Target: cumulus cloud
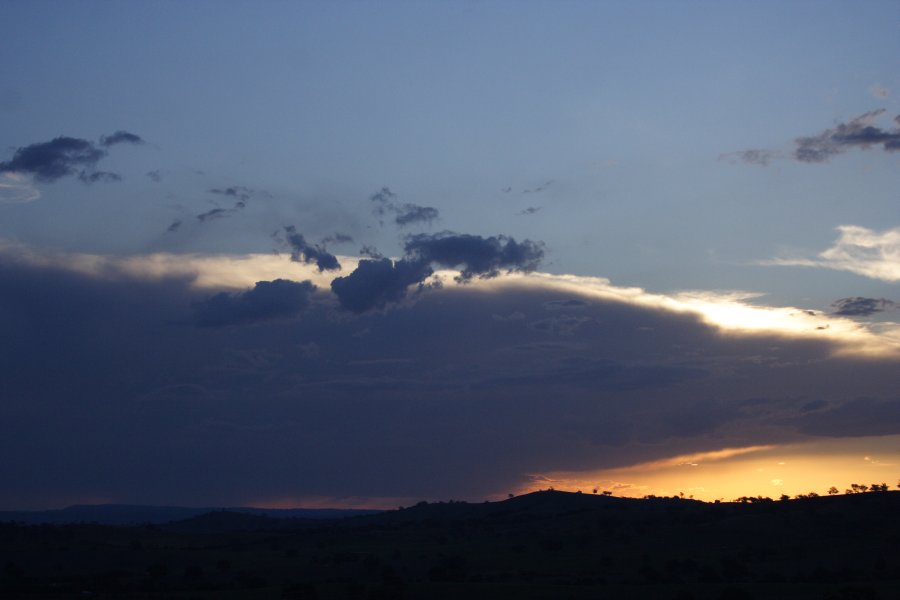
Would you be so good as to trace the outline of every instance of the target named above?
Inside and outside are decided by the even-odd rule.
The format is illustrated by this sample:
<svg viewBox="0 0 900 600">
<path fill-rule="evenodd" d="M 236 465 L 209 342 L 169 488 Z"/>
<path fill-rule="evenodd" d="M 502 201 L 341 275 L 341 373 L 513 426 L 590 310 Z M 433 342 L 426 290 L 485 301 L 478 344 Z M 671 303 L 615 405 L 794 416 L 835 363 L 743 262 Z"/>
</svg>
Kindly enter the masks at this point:
<svg viewBox="0 0 900 600">
<path fill-rule="evenodd" d="M 847 271 L 871 278 L 891 282 L 900 281 L 900 227 L 879 232 L 859 226 L 849 225 L 842 225 L 836 228 L 840 235 L 831 247 L 819 253 L 816 259 L 792 258 L 780 258 L 762 262 L 762 264 L 780 266 L 799 266 L 816 267 Z"/>
<path fill-rule="evenodd" d="M 883 298 L 849 297 L 836 300 L 830 305 L 835 309 L 834 313 L 838 315 L 847 316 L 869 316 L 876 313 L 898 308 L 897 303 Z"/>
<path fill-rule="evenodd" d="M 475 235 L 446 232 L 435 234 L 420 234 L 408 236 L 404 245 L 405 257 L 397 262 L 387 258 L 362 259 L 356 269 L 347 276 L 335 279 L 330 286 L 343 307 L 354 312 L 362 312 L 402 300 L 410 286 L 418 285 L 421 290 L 427 280 L 434 272 L 432 265 L 448 268 L 460 268 L 456 281 L 462 284 L 476 277 L 484 279 L 496 277 L 502 272 L 529 272 L 535 270 L 543 257 L 543 244 L 526 240 L 520 243 L 505 236 L 482 237 Z"/>
<path fill-rule="evenodd" d="M 413 285 L 422 285 L 425 280 L 433 274 L 433 269 L 426 263 L 419 261 L 402 260 L 394 261 L 388 258 L 360 260 L 356 269 L 348 276 L 336 278 L 331 284 L 331 288 L 344 309 L 357 313 L 383 307 L 390 303 L 399 301 L 406 297 L 408 288 Z"/>
<path fill-rule="evenodd" d="M 458 281 L 468 281 L 474 277 L 487 278 L 495 277 L 502 272 L 528 272 L 536 270 L 544 256 L 543 243 L 527 240 L 518 243 L 514 238 L 501 235 L 488 237 L 444 231 L 436 234 L 418 234 L 407 237 L 404 247 L 407 255 L 415 260 L 439 265 L 448 268 L 461 268 Z"/>
<path fill-rule="evenodd" d="M 752 149 L 722 154 L 719 158 L 734 162 L 743 162 L 765 166 L 774 158 L 788 158 L 805 163 L 825 163 L 835 156 L 855 148 L 868 149 L 880 146 L 883 151 L 892 152 L 900 150 L 900 128 L 883 129 L 873 124 L 885 113 L 885 109 L 878 109 L 861 115 L 811 136 L 802 136 L 795 139 L 793 150 L 787 154 L 765 149 Z M 893 120 L 900 125 L 900 116 Z"/>
<path fill-rule="evenodd" d="M 430 224 L 439 218 L 440 213 L 437 208 L 408 203 L 396 203 L 397 195 L 387 187 L 382 187 L 379 191 L 371 195 L 370 199 L 375 205 L 373 209 L 374 214 L 380 219 L 389 214 L 394 215 L 394 223 L 401 227 L 417 223 L 423 223 Z"/>
<path fill-rule="evenodd" d="M 319 271 L 341 270 L 341 267 L 335 255 L 328 252 L 322 245 L 314 244 L 309 244 L 305 239 L 303 235 L 298 232 L 294 226 L 286 226 L 284 229 L 287 243 L 291 249 L 291 259 L 294 261 L 308 263 L 315 263 Z"/>
<path fill-rule="evenodd" d="M 251 322 L 295 316 L 308 306 L 312 292 L 317 288 L 309 281 L 298 282 L 281 279 L 257 282 L 253 288 L 239 293 L 222 292 L 194 305 L 196 323 L 201 326 L 217 326 Z"/>
</svg>

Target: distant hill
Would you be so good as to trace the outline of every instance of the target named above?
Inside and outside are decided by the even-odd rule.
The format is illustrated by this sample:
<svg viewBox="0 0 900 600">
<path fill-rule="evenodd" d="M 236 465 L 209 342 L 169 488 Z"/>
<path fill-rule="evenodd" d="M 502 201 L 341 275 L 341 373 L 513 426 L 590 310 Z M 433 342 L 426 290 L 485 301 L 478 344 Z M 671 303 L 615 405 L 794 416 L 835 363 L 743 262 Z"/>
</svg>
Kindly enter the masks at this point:
<svg viewBox="0 0 900 600">
<path fill-rule="evenodd" d="M 15 522 L 29 524 L 52 524 L 93 523 L 111 525 L 160 524 L 189 519 L 208 513 L 225 511 L 231 513 L 239 513 L 276 519 L 338 519 L 356 516 L 377 514 L 382 511 L 361 509 L 270 509 L 250 507 L 234 507 L 226 508 L 128 505 L 118 504 L 100 504 L 98 505 L 75 505 L 61 509 L 41 511 L 0 511 L 0 522 Z"/>
</svg>

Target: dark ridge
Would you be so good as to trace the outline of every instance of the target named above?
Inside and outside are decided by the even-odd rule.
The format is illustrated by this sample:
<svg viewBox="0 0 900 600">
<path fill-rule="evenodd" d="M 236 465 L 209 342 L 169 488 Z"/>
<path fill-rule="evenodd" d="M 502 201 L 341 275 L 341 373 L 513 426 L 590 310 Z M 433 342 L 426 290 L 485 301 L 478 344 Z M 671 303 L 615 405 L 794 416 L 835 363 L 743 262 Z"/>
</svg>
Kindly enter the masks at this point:
<svg viewBox="0 0 900 600">
<path fill-rule="evenodd" d="M 8 521 L 29 524 L 47 524 L 92 523 L 111 525 L 159 524 L 188 519 L 208 513 L 223 511 L 270 517 L 274 519 L 337 519 L 362 515 L 376 514 L 382 511 L 363 509 L 272 509 L 249 507 L 229 507 L 225 508 L 205 507 L 153 506 L 112 504 L 100 504 L 98 505 L 74 505 L 62 509 L 39 511 L 0 511 L 0 522 Z"/>
</svg>

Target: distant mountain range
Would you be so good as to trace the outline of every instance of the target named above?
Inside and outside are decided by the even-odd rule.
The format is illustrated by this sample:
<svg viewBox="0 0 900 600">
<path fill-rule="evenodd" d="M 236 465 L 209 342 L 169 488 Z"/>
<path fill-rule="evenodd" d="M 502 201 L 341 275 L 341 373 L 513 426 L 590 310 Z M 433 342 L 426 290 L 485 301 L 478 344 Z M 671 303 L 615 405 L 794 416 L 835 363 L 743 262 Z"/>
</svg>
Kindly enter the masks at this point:
<svg viewBox="0 0 900 600">
<path fill-rule="evenodd" d="M 29 524 L 51 524 L 92 523 L 113 525 L 161 524 L 195 518 L 201 515 L 218 512 L 240 513 L 249 515 L 279 519 L 337 519 L 356 516 L 377 514 L 383 511 L 362 509 L 272 509 L 249 507 L 199 507 L 153 506 L 114 504 L 101 504 L 97 505 L 74 505 L 61 509 L 38 511 L 0 511 L 0 522 L 13 522 Z"/>
</svg>

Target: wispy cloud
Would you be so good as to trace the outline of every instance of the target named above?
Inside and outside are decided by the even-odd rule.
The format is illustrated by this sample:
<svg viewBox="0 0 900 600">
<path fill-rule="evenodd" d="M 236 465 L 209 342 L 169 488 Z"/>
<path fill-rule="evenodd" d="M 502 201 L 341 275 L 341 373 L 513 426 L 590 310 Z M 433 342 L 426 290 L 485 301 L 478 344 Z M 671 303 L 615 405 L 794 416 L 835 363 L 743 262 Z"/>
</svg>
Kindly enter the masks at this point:
<svg viewBox="0 0 900 600">
<path fill-rule="evenodd" d="M 836 300 L 830 305 L 835 309 L 834 313 L 838 315 L 847 316 L 869 316 L 876 313 L 898 308 L 898 304 L 890 300 L 883 298 L 849 297 Z"/>
<path fill-rule="evenodd" d="M 40 191 L 32 185 L 25 176 L 14 173 L 2 173 L 0 176 L 0 204 L 20 204 L 30 202 L 40 198 Z"/>
<path fill-rule="evenodd" d="M 762 262 L 761 264 L 779 266 L 801 266 L 825 268 L 852 272 L 867 277 L 889 282 L 900 282 L 900 227 L 879 232 L 859 226 L 849 225 L 842 225 L 836 228 L 840 234 L 835 243 L 829 248 L 819 253 L 817 258 L 778 258 Z"/>
<path fill-rule="evenodd" d="M 890 95 L 889 90 L 877 83 L 872 85 L 869 89 L 870 93 L 875 97 L 881 99 L 887 99 Z"/>
<path fill-rule="evenodd" d="M 341 270 L 341 266 L 336 256 L 328 252 L 322 244 L 311 244 L 307 242 L 302 234 L 298 232 L 294 226 L 288 226 L 284 228 L 287 243 L 291 249 L 291 260 L 298 262 L 302 262 L 307 264 L 314 263 L 319 271 Z"/>
<path fill-rule="evenodd" d="M 370 196 L 370 200 L 375 204 L 373 212 L 383 224 L 382 219 L 389 214 L 394 214 L 394 223 L 401 228 L 418 223 L 430 224 L 434 221 L 439 219 L 440 214 L 437 208 L 409 203 L 396 203 L 397 195 L 388 187 L 383 187 L 378 191 Z"/>
<path fill-rule="evenodd" d="M 884 115 L 887 109 L 878 109 L 863 114 L 814 135 L 797 137 L 794 141 L 793 148 L 789 153 L 766 149 L 750 149 L 722 154 L 719 158 L 731 162 L 741 162 L 766 166 L 774 159 L 790 159 L 805 163 L 824 163 L 836 156 L 853 149 L 868 149 L 881 147 L 883 151 L 892 152 L 900 150 L 900 128 L 886 129 L 875 126 L 875 122 Z M 900 125 L 900 116 L 893 120 Z"/>
</svg>

